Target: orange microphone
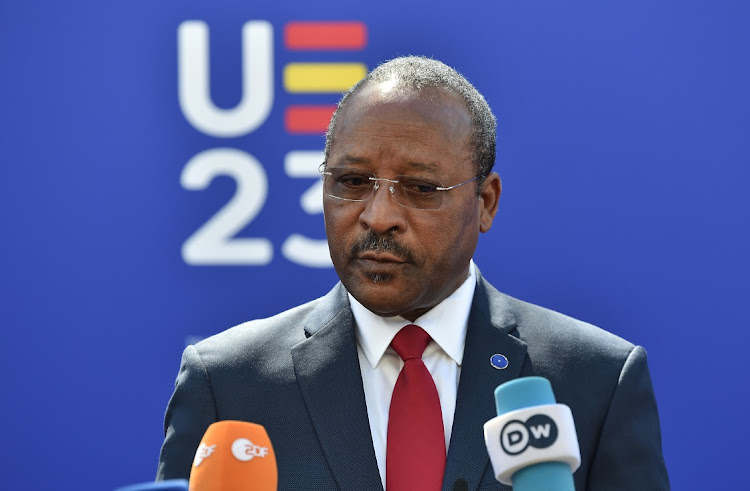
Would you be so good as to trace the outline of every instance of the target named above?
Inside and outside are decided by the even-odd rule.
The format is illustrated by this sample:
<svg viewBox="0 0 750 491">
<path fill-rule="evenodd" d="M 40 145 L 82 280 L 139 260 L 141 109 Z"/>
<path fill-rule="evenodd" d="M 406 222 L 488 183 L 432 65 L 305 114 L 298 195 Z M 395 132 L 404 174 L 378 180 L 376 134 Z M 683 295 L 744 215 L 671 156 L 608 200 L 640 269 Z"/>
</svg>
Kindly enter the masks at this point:
<svg viewBox="0 0 750 491">
<path fill-rule="evenodd" d="M 189 491 L 276 491 L 278 480 L 276 457 L 269 438 L 263 426 L 253 423 L 238 421 L 219 421 L 209 426 L 197 450 L 191 471 L 189 486 Z"/>
</svg>

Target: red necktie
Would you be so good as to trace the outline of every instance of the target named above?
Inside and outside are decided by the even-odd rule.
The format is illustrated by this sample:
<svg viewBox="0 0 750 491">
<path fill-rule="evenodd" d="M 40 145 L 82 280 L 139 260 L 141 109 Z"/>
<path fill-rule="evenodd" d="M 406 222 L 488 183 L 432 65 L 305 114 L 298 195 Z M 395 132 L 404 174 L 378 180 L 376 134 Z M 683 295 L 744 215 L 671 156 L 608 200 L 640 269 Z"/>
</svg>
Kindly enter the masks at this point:
<svg viewBox="0 0 750 491">
<path fill-rule="evenodd" d="M 440 491 L 442 484 L 446 455 L 444 431 L 440 402 L 434 380 L 421 359 L 423 352 L 431 338 L 426 332 L 416 325 L 407 325 L 399 331 L 390 344 L 405 363 L 394 386 L 390 407 L 387 437 L 386 466 L 386 491 Z"/>
</svg>

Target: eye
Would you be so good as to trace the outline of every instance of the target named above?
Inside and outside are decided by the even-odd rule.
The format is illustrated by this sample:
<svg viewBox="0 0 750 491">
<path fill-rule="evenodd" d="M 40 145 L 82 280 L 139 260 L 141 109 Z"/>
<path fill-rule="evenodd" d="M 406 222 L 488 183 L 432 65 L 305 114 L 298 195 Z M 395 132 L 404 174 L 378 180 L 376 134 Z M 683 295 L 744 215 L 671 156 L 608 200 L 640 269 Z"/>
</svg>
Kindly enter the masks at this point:
<svg viewBox="0 0 750 491">
<path fill-rule="evenodd" d="M 409 178 L 401 180 L 401 185 L 405 193 L 413 195 L 426 196 L 436 193 L 439 185 L 427 181 Z"/>
<path fill-rule="evenodd" d="M 352 173 L 342 175 L 337 178 L 337 183 L 340 185 L 352 188 L 363 187 L 368 187 L 371 185 L 371 181 L 367 175 L 357 174 L 350 174 Z"/>
</svg>

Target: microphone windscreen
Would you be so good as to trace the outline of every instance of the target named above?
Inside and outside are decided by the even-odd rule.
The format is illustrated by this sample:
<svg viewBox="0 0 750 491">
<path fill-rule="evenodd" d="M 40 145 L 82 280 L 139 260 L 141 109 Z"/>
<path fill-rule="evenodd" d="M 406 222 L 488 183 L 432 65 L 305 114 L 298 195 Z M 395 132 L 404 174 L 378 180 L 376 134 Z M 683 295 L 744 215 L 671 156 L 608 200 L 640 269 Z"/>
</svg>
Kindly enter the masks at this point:
<svg viewBox="0 0 750 491">
<path fill-rule="evenodd" d="M 189 491 L 243 491 L 247 490 L 264 491 L 276 491 L 278 479 L 276 459 L 270 440 L 263 426 L 257 424 L 239 421 L 219 421 L 209 426 L 196 453 L 191 472 L 189 484 Z"/>
<path fill-rule="evenodd" d="M 522 377 L 504 383 L 495 390 L 495 397 L 498 416 L 485 424 L 485 441 L 497 480 L 504 484 L 512 485 L 514 491 L 533 491 L 542 490 L 575 491 L 572 473 L 580 466 L 581 458 L 572 412 L 569 407 L 557 403 L 549 380 L 541 377 Z"/>
</svg>

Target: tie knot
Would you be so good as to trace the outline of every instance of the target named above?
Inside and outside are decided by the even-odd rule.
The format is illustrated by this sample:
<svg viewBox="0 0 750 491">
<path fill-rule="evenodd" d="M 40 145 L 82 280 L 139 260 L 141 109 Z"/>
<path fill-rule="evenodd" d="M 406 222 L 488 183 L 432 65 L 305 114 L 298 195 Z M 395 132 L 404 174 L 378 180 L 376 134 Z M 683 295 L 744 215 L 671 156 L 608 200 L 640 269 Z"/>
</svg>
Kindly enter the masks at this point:
<svg viewBox="0 0 750 491">
<path fill-rule="evenodd" d="M 391 345 L 404 362 L 410 359 L 421 359 L 423 353 L 431 338 L 423 329 L 416 325 L 410 324 L 401 329 L 392 340 Z"/>
</svg>

